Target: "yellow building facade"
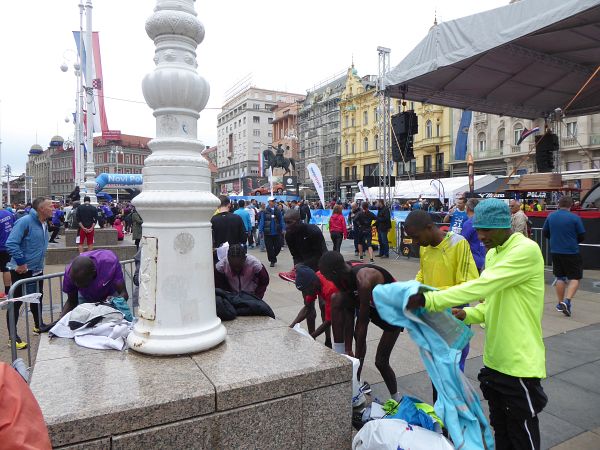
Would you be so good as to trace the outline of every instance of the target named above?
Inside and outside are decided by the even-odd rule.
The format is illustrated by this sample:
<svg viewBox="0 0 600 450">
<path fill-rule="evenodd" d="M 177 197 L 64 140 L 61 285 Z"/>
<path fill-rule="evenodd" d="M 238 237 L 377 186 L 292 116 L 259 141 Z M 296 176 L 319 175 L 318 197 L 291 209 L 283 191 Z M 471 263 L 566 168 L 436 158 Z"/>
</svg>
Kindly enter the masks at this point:
<svg viewBox="0 0 600 450">
<path fill-rule="evenodd" d="M 410 168 L 417 179 L 438 178 L 450 177 L 450 157 L 453 149 L 456 119 L 460 120 L 460 115 L 452 108 L 416 102 L 407 102 L 406 109 L 413 109 L 418 116 L 419 131 L 414 137 L 413 147 L 415 158 L 412 163 L 404 165 L 400 164 L 398 168 L 398 176 L 407 178 Z M 395 112 L 399 111 L 398 101 L 394 100 Z"/>
<path fill-rule="evenodd" d="M 378 100 L 376 94 L 376 76 L 369 76 L 359 77 L 355 67 L 350 67 L 348 73 L 345 88 L 341 95 L 340 108 L 341 119 L 340 123 L 341 133 L 341 198 L 350 198 L 358 191 L 357 184 L 365 176 L 378 176 L 379 154 L 382 144 L 382 140 L 379 135 L 379 119 L 377 110 Z"/>
<path fill-rule="evenodd" d="M 380 156 L 383 146 L 383 140 L 380 134 L 378 108 L 379 99 L 376 94 L 376 77 L 371 75 L 360 77 L 355 68 L 351 67 L 348 71 L 345 89 L 342 93 L 340 102 L 341 152 L 341 198 L 351 198 L 358 191 L 357 184 L 365 176 L 378 176 Z M 418 179 L 450 177 L 449 161 L 453 147 L 456 124 L 460 119 L 459 111 L 446 107 L 409 101 L 406 105 L 406 110 L 413 109 L 418 117 L 419 129 L 414 138 L 413 146 L 415 159 L 409 162 L 396 164 L 395 176 L 407 179 L 410 171 Z M 392 116 L 402 111 L 401 100 L 391 99 L 390 106 Z M 390 135 L 389 143 L 394 137 Z"/>
</svg>

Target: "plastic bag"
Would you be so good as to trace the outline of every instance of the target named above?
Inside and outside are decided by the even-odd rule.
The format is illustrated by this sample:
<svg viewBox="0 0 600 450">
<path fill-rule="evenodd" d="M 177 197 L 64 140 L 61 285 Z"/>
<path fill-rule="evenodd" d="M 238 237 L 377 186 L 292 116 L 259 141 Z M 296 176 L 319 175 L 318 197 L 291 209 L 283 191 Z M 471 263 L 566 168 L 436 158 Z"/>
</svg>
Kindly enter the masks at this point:
<svg viewBox="0 0 600 450">
<path fill-rule="evenodd" d="M 419 427 L 410 425 L 403 420 L 397 419 L 387 419 L 385 420 L 373 420 L 366 423 L 356 435 L 353 440 L 352 447 L 353 450 L 396 450 L 400 448 L 415 450 L 453 450 L 454 446 L 442 435 Z"/>
<path fill-rule="evenodd" d="M 366 399 L 364 395 L 360 389 L 360 384 L 357 373 L 360 366 L 360 362 L 358 359 L 344 354 L 343 356 L 347 358 L 352 362 L 353 366 L 352 389 L 352 407 L 357 407 L 365 403 Z"/>
<path fill-rule="evenodd" d="M 226 242 L 216 249 L 217 255 L 217 259 L 220 261 L 227 257 L 227 255 L 229 247 L 229 244 L 230 243 Z"/>
<path fill-rule="evenodd" d="M 302 327 L 298 322 L 292 329 L 300 334 L 308 337 L 312 339 L 313 339 L 309 332 Z"/>
</svg>

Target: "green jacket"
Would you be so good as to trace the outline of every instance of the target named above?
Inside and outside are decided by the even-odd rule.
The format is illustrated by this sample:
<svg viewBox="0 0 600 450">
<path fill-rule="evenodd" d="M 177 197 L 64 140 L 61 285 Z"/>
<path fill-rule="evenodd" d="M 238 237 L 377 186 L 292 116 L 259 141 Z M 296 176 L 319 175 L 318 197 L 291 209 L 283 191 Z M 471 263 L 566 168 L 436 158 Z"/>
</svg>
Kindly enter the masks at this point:
<svg viewBox="0 0 600 450">
<path fill-rule="evenodd" d="M 519 233 L 513 233 L 503 245 L 489 251 L 486 256 L 485 269 L 479 278 L 441 291 L 432 291 L 425 294 L 427 311 L 441 311 L 450 307 L 485 298 L 485 303 L 481 303 L 474 307 L 465 308 L 466 315 L 465 324 L 486 323 L 486 333 L 483 360 L 485 366 L 511 376 L 541 378 L 546 376 L 544 347 L 541 322 L 544 304 L 544 262 L 539 246 L 532 240 Z"/>
<path fill-rule="evenodd" d="M 132 214 L 132 239 L 134 240 L 141 239 L 142 237 L 142 227 L 143 221 L 140 215 L 136 210 Z"/>
</svg>

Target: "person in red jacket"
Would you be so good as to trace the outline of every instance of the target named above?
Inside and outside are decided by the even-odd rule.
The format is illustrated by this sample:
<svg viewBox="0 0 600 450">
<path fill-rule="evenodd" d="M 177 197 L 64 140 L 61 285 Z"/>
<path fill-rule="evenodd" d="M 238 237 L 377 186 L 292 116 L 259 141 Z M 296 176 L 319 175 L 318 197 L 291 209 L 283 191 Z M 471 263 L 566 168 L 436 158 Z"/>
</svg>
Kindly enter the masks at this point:
<svg viewBox="0 0 600 450">
<path fill-rule="evenodd" d="M 347 239 L 347 231 L 346 220 L 342 213 L 342 205 L 335 205 L 333 209 L 333 213 L 329 221 L 329 228 L 331 239 L 333 243 L 333 250 L 339 252 L 341 248 L 342 240 Z"/>
</svg>

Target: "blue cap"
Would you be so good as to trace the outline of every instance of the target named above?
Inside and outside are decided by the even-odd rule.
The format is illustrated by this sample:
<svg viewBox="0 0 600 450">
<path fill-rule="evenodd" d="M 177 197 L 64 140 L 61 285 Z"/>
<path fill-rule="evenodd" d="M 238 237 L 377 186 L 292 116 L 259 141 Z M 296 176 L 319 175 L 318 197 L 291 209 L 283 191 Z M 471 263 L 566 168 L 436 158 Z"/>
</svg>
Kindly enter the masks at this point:
<svg viewBox="0 0 600 450">
<path fill-rule="evenodd" d="M 307 288 L 315 286 L 315 284 L 319 283 L 319 280 L 316 274 L 311 268 L 307 266 L 299 263 L 296 267 L 296 275 L 295 284 L 297 289 L 301 291 Z"/>
<path fill-rule="evenodd" d="M 504 201 L 496 198 L 490 198 L 479 203 L 475 208 L 473 222 L 473 227 L 477 229 L 511 229 L 511 215 L 509 207 Z"/>
</svg>

